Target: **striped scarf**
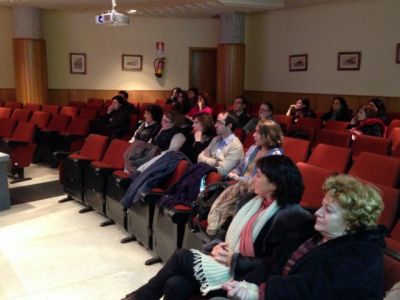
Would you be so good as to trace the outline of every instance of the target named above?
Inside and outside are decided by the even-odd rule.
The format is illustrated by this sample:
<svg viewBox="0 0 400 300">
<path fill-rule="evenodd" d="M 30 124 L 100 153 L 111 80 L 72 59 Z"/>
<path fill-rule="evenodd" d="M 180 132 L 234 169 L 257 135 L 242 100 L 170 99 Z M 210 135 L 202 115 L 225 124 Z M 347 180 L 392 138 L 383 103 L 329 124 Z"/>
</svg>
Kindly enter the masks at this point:
<svg viewBox="0 0 400 300">
<path fill-rule="evenodd" d="M 204 296 L 205 295 L 212 290 L 220 289 L 222 284 L 233 278 L 229 267 L 219 263 L 211 256 L 194 249 L 190 249 L 194 257 L 194 275 L 201 285 L 200 290 Z M 239 252 L 240 244 L 240 239 L 241 233 L 247 223 L 258 210 L 264 200 L 257 196 L 244 205 L 238 212 L 233 219 L 228 229 L 226 237 L 226 241 L 231 249 L 235 252 Z M 275 200 L 262 212 L 258 216 L 253 228 L 252 233 L 253 240 L 257 240 L 256 239 L 261 230 L 271 217 L 272 218 L 279 208 Z"/>
</svg>

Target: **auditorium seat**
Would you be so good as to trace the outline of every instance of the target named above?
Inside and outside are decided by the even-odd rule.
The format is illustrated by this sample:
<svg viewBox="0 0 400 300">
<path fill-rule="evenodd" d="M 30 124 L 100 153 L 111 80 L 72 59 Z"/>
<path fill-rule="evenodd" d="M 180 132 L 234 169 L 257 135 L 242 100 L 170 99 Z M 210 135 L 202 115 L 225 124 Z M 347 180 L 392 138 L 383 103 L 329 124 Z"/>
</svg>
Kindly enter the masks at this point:
<svg viewBox="0 0 400 300">
<path fill-rule="evenodd" d="M 71 149 L 71 144 L 79 139 L 83 141 L 89 133 L 90 120 L 85 118 L 79 117 L 75 117 L 70 123 L 67 129 L 63 131 L 60 131 L 56 137 L 56 143 L 54 151 L 65 151 L 74 152 Z"/>
<path fill-rule="evenodd" d="M 127 211 L 127 231 L 140 242 L 144 246 L 152 250 L 154 245 L 153 240 L 154 233 L 153 228 L 156 203 L 167 190 L 177 182 L 183 175 L 190 163 L 186 160 L 180 160 L 174 171 L 170 175 L 159 187 L 153 188 L 150 191 L 144 192 L 140 195 L 140 200 L 134 203 Z M 145 263 L 148 264 L 152 264 L 152 260 Z"/>
<path fill-rule="evenodd" d="M 391 140 L 386 138 L 372 136 L 364 135 L 359 135 L 355 140 L 351 146 L 353 156 L 353 160 L 356 160 L 359 155 L 363 152 L 367 152 L 385 155 L 387 155 L 390 153 L 391 145 Z"/>
<path fill-rule="evenodd" d="M 384 259 L 384 292 L 388 291 L 392 288 L 395 283 L 400 282 L 400 256 L 396 253 L 392 253 L 388 250 L 385 250 Z"/>
<path fill-rule="evenodd" d="M 351 138 L 351 134 L 347 132 L 343 132 L 335 130 L 325 129 L 325 128 L 321 130 L 320 130 L 316 137 L 315 143 L 313 144 L 317 145 L 321 143 L 340 147 L 344 147 L 346 148 L 350 147 Z"/>
<path fill-rule="evenodd" d="M 319 143 L 312 152 L 307 162 L 307 163 L 312 165 L 330 170 L 339 173 L 345 173 L 347 170 L 351 160 L 351 149 L 347 148 L 340 147 L 329 145 Z"/>
<path fill-rule="evenodd" d="M 34 123 L 39 130 L 40 128 L 40 130 L 47 127 L 49 123 L 52 116 L 51 113 L 42 111 L 34 111 L 29 122 Z"/>
<path fill-rule="evenodd" d="M 400 119 L 395 119 L 393 120 L 392 120 L 387 128 L 387 137 L 390 137 L 391 133 L 394 128 L 400 127 Z"/>
<path fill-rule="evenodd" d="M 16 126 L 17 122 L 16 120 L 8 118 L 0 118 L 0 138 L 10 138 Z"/>
<path fill-rule="evenodd" d="M 20 102 L 14 101 L 6 101 L 4 105 L 6 107 L 13 109 L 22 108 L 23 106 L 24 105 Z"/>
<path fill-rule="evenodd" d="M 30 119 L 31 115 L 31 111 L 18 108 L 19 109 L 14 109 L 10 117 L 12 119 L 14 119 L 20 122 L 28 122 Z"/>
<path fill-rule="evenodd" d="M 282 130 L 284 133 L 288 132 L 291 128 L 292 123 L 293 121 L 293 117 L 282 114 L 274 114 L 273 116 L 273 120 L 279 124 L 281 126 Z"/>
<path fill-rule="evenodd" d="M 39 111 L 42 109 L 42 105 L 41 104 L 31 103 L 26 103 L 23 107 L 24 110 L 28 110 L 32 112 Z"/>
<path fill-rule="evenodd" d="M 305 189 L 302 198 L 301 203 L 300 201 L 301 206 L 309 210 L 314 211 L 321 207 L 322 199 L 324 198 L 324 194 L 322 188 L 325 181 L 328 177 L 336 174 L 334 171 L 322 168 L 308 164 L 309 163 L 298 162 L 297 165 L 303 178 Z"/>
<path fill-rule="evenodd" d="M 0 118 L 8 118 L 10 117 L 12 112 L 12 108 L 6 107 L 0 107 Z"/>
<path fill-rule="evenodd" d="M 70 116 L 71 118 L 72 119 L 78 116 L 80 108 L 81 107 L 69 106 L 62 106 L 60 112 L 60 114 Z"/>
<path fill-rule="evenodd" d="M 301 162 L 305 162 L 308 156 L 309 152 L 310 143 L 309 141 L 295 138 L 288 137 L 284 137 L 282 146 L 284 150 L 284 154 L 290 158 L 294 163 Z"/>
<path fill-rule="evenodd" d="M 400 127 L 398 128 L 393 128 L 393 129 L 390 134 L 390 138 L 392 142 L 391 151 L 391 155 L 394 157 L 400 157 Z"/>
<path fill-rule="evenodd" d="M 53 115 L 58 114 L 60 110 L 60 106 L 58 105 L 46 104 L 48 105 L 43 105 L 42 110 L 43 112 L 47 112 L 52 114 Z"/>
<path fill-rule="evenodd" d="M 243 143 L 246 137 L 246 135 L 245 131 L 241 128 L 235 128 L 234 133 L 237 138 L 239 138 L 239 140 Z"/>
<path fill-rule="evenodd" d="M 378 154 L 366 152 L 362 152 L 357 159 L 353 164 L 348 172 L 348 174 L 371 182 L 390 187 L 398 188 L 399 184 L 400 160 L 399 158 Z"/>
<path fill-rule="evenodd" d="M 92 161 L 101 160 L 108 146 L 109 138 L 105 136 L 94 134 L 90 134 L 86 139 L 84 144 L 79 152 L 70 154 L 64 161 L 60 170 L 60 178 L 62 178 L 64 192 L 68 195 L 68 198 L 76 200 L 80 202 L 84 202 L 84 184 L 85 180 L 84 173 L 85 166 L 89 164 Z"/>
<path fill-rule="evenodd" d="M 95 120 L 96 119 L 98 114 L 98 110 L 97 110 L 93 108 L 92 108 L 85 107 L 81 108 L 79 113 L 79 117 L 84 118 L 91 120 Z"/>
<path fill-rule="evenodd" d="M 252 131 L 251 131 L 247 134 L 245 140 L 244 138 L 243 145 L 244 151 L 247 151 L 250 147 L 251 146 L 255 143 L 254 136 L 255 130 L 254 130 Z"/>
<path fill-rule="evenodd" d="M 124 154 L 126 150 L 130 145 L 129 142 L 118 139 L 113 139 L 110 144 L 101 160 L 96 160 L 87 165 L 84 171 L 85 176 L 84 191 L 84 201 L 87 206 L 95 210 L 101 214 L 105 215 L 105 204 L 106 200 L 105 198 L 107 178 L 114 170 L 124 170 Z"/>
<path fill-rule="evenodd" d="M 67 106 L 75 107 L 81 109 L 79 108 L 85 107 L 85 103 L 80 101 L 69 101 Z"/>
<path fill-rule="evenodd" d="M 350 123 L 351 122 L 338 121 L 332 120 L 330 120 L 326 122 L 323 128 L 325 129 L 338 131 L 343 132 L 345 131 Z"/>
</svg>

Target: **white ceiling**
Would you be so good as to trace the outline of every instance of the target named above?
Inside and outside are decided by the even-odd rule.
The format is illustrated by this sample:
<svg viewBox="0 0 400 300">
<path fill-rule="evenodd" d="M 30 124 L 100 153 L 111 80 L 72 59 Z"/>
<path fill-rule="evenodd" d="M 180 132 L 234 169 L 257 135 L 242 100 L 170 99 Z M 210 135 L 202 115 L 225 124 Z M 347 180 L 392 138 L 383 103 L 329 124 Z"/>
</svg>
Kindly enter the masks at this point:
<svg viewBox="0 0 400 300">
<path fill-rule="evenodd" d="M 289 8 L 323 2 L 334 1 L 332 0 L 116 0 L 117 5 L 116 10 L 122 14 L 131 9 L 136 9 L 138 15 L 150 16 L 179 17 L 203 16 L 205 17 L 218 15 L 222 13 L 233 12 L 257 12 L 272 9 Z M 97 13 L 104 12 L 112 8 L 112 0 L 0 0 L 0 6 L 10 7 L 19 6 L 25 6 L 39 8 L 49 10 L 69 10 L 91 12 Z"/>
</svg>

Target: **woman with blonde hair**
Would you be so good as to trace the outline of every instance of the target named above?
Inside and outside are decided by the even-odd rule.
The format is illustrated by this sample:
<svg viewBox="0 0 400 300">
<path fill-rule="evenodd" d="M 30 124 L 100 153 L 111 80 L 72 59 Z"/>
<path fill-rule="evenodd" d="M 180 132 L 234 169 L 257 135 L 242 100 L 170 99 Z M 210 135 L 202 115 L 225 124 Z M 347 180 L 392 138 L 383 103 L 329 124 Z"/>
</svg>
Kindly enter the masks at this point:
<svg viewBox="0 0 400 300">
<path fill-rule="evenodd" d="M 222 286 L 228 291 L 228 296 L 237 299 L 308 299 L 383 299 L 383 251 L 385 246 L 384 239 L 386 229 L 377 223 L 383 209 L 383 204 L 379 192 L 372 186 L 347 175 L 337 175 L 327 179 L 323 187 L 325 191 L 325 196 L 322 202 L 322 206 L 315 214 L 316 221 L 314 226 L 315 234 L 300 245 L 290 244 L 287 248 L 292 250 L 288 256 L 281 252 L 281 259 L 273 265 L 264 262 L 254 271 L 249 273 L 242 277 L 245 281 L 229 281 Z"/>
</svg>

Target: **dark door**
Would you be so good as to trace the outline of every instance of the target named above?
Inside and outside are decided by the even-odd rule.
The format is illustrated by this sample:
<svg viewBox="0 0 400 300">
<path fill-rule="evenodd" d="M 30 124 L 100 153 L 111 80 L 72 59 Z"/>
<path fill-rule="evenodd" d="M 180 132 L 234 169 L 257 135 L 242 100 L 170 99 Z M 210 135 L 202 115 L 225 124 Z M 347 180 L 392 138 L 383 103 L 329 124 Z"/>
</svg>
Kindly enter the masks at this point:
<svg viewBox="0 0 400 300">
<path fill-rule="evenodd" d="M 200 92 L 204 92 L 208 93 L 211 102 L 215 102 L 216 97 L 217 73 L 217 48 L 190 48 L 189 59 L 189 87 L 197 87 Z"/>
</svg>

